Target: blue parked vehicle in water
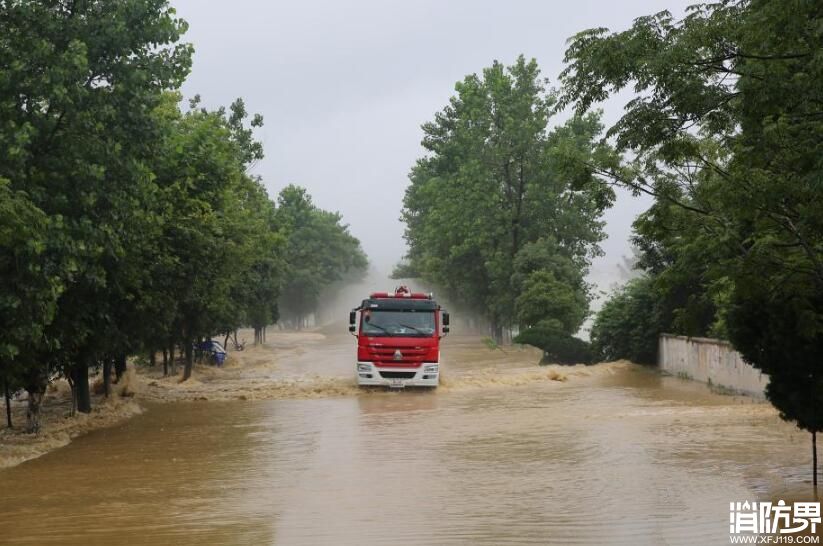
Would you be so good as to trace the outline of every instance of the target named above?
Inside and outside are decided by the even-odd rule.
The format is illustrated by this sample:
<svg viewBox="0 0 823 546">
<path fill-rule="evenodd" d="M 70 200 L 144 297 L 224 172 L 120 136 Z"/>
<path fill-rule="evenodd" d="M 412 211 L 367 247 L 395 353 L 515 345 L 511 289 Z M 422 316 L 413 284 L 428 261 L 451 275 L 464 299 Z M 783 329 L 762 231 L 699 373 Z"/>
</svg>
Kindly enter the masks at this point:
<svg viewBox="0 0 823 546">
<path fill-rule="evenodd" d="M 218 366 L 222 366 L 225 361 L 226 356 L 226 352 L 222 345 L 218 342 L 213 340 L 208 340 L 194 346 L 199 358 L 208 357 L 212 363 Z"/>
</svg>

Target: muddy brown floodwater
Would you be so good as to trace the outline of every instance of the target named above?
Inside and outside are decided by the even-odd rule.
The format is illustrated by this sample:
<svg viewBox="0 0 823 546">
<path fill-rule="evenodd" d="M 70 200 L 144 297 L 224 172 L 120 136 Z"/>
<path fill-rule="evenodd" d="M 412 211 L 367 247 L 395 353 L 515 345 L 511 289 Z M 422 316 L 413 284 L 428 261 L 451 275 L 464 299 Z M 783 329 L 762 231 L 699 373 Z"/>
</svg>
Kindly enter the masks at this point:
<svg viewBox="0 0 823 546">
<path fill-rule="evenodd" d="M 237 371 L 220 385 L 284 397 L 267 400 L 144 403 L 146 411 L 122 425 L 93 432 L 54 452 L 0 472 L 0 542 L 11 544 L 498 544 L 728 544 L 729 501 L 766 499 L 809 500 L 809 437 L 781 421 L 767 404 L 710 392 L 707 387 L 623 362 L 588 367 L 536 367 L 534 351 L 490 351 L 476 338 L 451 337 L 445 341 L 444 385 L 435 392 L 360 392 L 352 386 L 353 339 L 347 336 L 273 336 L 271 355 L 286 354 L 277 365 Z M 284 385 L 300 384 L 292 396 Z"/>
</svg>

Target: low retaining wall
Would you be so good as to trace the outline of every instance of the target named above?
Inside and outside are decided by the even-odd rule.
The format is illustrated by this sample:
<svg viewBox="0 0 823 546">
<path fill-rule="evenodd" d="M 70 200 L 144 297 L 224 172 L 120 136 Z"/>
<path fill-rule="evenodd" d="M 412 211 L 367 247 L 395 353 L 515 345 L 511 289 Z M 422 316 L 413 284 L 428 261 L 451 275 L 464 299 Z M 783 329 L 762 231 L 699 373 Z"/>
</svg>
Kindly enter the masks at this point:
<svg viewBox="0 0 823 546">
<path fill-rule="evenodd" d="M 715 385 L 741 393 L 762 398 L 768 381 L 768 375 L 762 373 L 745 362 L 740 355 L 729 343 L 716 339 L 687 337 L 662 334 L 659 339 L 659 349 L 658 362 L 661 369 L 667 373 Z"/>
</svg>

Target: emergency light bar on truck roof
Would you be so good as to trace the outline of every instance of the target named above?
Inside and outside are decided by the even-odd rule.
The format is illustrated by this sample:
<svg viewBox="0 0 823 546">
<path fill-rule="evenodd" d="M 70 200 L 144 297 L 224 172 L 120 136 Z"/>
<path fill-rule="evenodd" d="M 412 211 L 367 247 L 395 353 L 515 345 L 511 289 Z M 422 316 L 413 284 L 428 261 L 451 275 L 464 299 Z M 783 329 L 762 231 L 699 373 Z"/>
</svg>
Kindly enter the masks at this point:
<svg viewBox="0 0 823 546">
<path fill-rule="evenodd" d="M 411 292 L 406 286 L 401 286 L 396 289 L 394 293 L 384 292 L 377 292 L 371 293 L 369 297 L 372 299 L 396 298 L 419 299 L 433 299 L 433 294 L 431 293 L 427 294 L 418 292 Z"/>
</svg>

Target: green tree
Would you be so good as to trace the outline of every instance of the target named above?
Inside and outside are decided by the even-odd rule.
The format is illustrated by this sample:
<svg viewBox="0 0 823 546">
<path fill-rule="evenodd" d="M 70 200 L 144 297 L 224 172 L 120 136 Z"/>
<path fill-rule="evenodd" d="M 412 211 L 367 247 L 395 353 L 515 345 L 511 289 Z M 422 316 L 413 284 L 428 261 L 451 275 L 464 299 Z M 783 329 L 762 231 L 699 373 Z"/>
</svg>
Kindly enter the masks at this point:
<svg viewBox="0 0 823 546">
<path fill-rule="evenodd" d="M 249 239 L 252 262 L 242 275 L 233 291 L 232 299 L 238 304 L 240 308 L 234 322 L 226 325 L 226 333 L 237 328 L 237 322 L 251 326 L 254 330 L 255 344 L 264 343 L 266 326 L 277 322 L 279 315 L 278 301 L 285 272 L 285 252 L 286 238 L 277 222 L 275 203 L 271 201 L 259 180 L 246 179 L 247 203 L 245 220 L 249 228 Z M 255 225 L 248 225 L 253 221 Z"/>
<path fill-rule="evenodd" d="M 588 164 L 617 166 L 618 160 L 609 147 L 594 142 L 601 128 L 597 114 L 574 118 L 550 131 L 548 125 L 555 101 L 552 93 L 547 92 L 535 61 L 521 57 L 510 68 L 496 62 L 479 76 L 471 75 L 456 84 L 456 95 L 434 120 L 423 125 L 426 156 L 418 160 L 411 173 L 402 215 L 409 247 L 407 270 L 419 272 L 426 282 L 443 288 L 453 301 L 488 318 L 494 339 L 501 341 L 503 329 L 518 323 L 515 302 L 519 293 L 513 285 L 514 265 L 523 247 L 544 237 L 553 241 L 553 251 L 562 255 L 581 272 L 599 251 L 597 244 L 604 237 L 600 215 L 612 202 L 613 190 L 594 175 Z"/>
<path fill-rule="evenodd" d="M 160 100 L 162 90 L 179 87 L 190 66 L 190 47 L 177 43 L 186 26 L 163 1 L 126 0 L 114 2 L 12 2 L 4 4 L 0 18 L 0 137 L 0 178 L 7 179 L 13 193 L 25 192 L 32 205 L 48 217 L 47 237 L 36 261 L 53 276 L 60 294 L 59 303 L 40 337 L 41 343 L 25 345 L 27 354 L 19 353 L 15 359 L 36 370 L 27 376 L 38 379 L 29 386 L 38 393 L 45 389 L 46 368 L 64 371 L 76 388 L 79 410 L 89 412 L 88 367 L 96 364 L 104 352 L 112 351 L 108 336 L 115 327 L 111 308 L 114 292 L 126 293 L 125 287 L 135 281 L 123 272 L 136 270 L 126 257 L 129 234 L 139 232 L 151 219 L 139 205 L 151 191 L 151 176 L 147 167 L 150 144 L 156 133 L 150 113 Z"/>
<path fill-rule="evenodd" d="M 352 273 L 360 277 L 366 270 L 368 262 L 358 240 L 349 233 L 347 225 L 341 224 L 341 215 L 317 208 L 304 188 L 291 185 L 283 189 L 278 196 L 277 220 L 287 237 L 285 256 L 286 268 L 280 303 L 282 312 L 292 320 L 297 329 L 302 328 L 307 317 L 316 310 L 322 290 Z"/>
<path fill-rule="evenodd" d="M 657 330 L 689 336 L 708 336 L 727 339 L 724 316 L 728 306 L 728 295 L 730 287 L 729 273 L 736 251 L 730 232 L 717 229 L 716 222 L 711 218 L 696 214 L 665 199 L 657 199 L 655 203 L 635 220 L 633 242 L 638 250 L 638 267 L 648 274 L 650 295 L 655 297 Z M 696 183 L 701 186 L 714 181 L 696 176 Z"/>
<path fill-rule="evenodd" d="M 242 121 L 247 117 L 242 101 L 234 102 L 229 113 L 222 109 L 212 112 L 200 109 L 197 97 L 184 115 L 176 107 L 164 109 L 165 131 L 155 165 L 156 183 L 167 208 L 164 212 L 162 235 L 158 241 L 162 248 L 161 254 L 171 258 L 162 262 L 163 267 L 155 270 L 157 285 L 169 291 L 160 301 L 170 302 L 174 309 L 169 327 L 175 341 L 179 341 L 185 356 L 184 381 L 190 377 L 194 360 L 193 348 L 194 342 L 237 327 L 246 320 L 250 296 L 240 295 L 254 267 L 265 268 L 277 251 L 277 242 L 271 232 L 271 210 L 260 182 L 249 177 L 245 169 L 262 155 L 262 150 L 255 145 L 251 150 Z M 262 119 L 252 118 L 252 127 L 259 126 Z"/>
<path fill-rule="evenodd" d="M 570 335 L 577 332 L 585 319 L 588 307 L 588 300 L 583 293 L 575 291 L 569 284 L 559 281 L 550 271 L 538 270 L 529 275 L 523 285 L 522 289 L 515 302 L 516 315 L 519 323 L 528 327 L 538 327 L 551 325 L 550 329 Z"/>
<path fill-rule="evenodd" d="M 661 321 L 658 315 L 660 298 L 656 292 L 653 278 L 641 277 L 632 280 L 611 295 L 598 313 L 592 326 L 591 335 L 592 348 L 597 357 L 604 360 L 628 359 L 634 362 L 646 364 L 655 364 L 657 360 L 658 337 L 661 332 Z"/>
<path fill-rule="evenodd" d="M 565 91 L 560 104 L 574 104 L 579 114 L 617 90 L 632 86 L 639 95 L 628 104 L 625 115 L 606 133 L 614 137 L 619 150 L 633 150 L 635 159 L 625 168 L 605 173 L 623 184 L 692 213 L 690 220 L 697 225 L 673 236 L 689 237 L 697 230 L 704 235 L 702 243 L 724 259 L 702 264 L 715 289 L 712 300 L 728 310 L 715 318 L 716 328 L 728 331 L 732 342 L 754 366 L 770 373 L 771 385 L 766 394 L 782 415 L 812 433 L 813 441 L 821 427 L 819 396 L 821 368 L 809 365 L 818 355 L 823 293 L 823 194 L 820 190 L 823 125 L 819 107 L 823 102 L 823 6 L 818 2 L 798 1 L 788 4 L 756 0 L 729 1 L 693 6 L 681 22 L 665 12 L 637 19 L 630 30 L 611 34 L 605 29 L 587 30 L 575 36 L 565 56 L 569 65 L 562 75 Z"/>
<path fill-rule="evenodd" d="M 595 356 L 589 343 L 581 339 L 564 333 L 549 325 L 530 328 L 518 334 L 513 341 L 517 343 L 528 344 L 543 350 L 543 356 L 540 364 L 590 364 L 594 362 Z"/>
<path fill-rule="evenodd" d="M 45 214 L 36 208 L 24 192 L 13 192 L 7 181 L 0 179 L 0 276 L 3 280 L 0 290 L 0 382 L 7 405 L 9 394 L 27 385 L 28 369 L 33 348 L 40 347 L 44 344 L 44 331 L 54 315 L 61 290 L 60 277 L 43 262 L 49 223 Z M 36 408 L 33 407 L 32 420 L 26 427 L 35 432 L 39 427 Z M 11 414 L 7 414 L 7 425 L 12 427 Z M 30 403 L 35 407 L 38 400 L 30 397 Z"/>
<path fill-rule="evenodd" d="M 250 324 L 260 341 L 266 325 L 278 320 L 278 303 L 287 266 L 296 266 L 291 282 L 299 282 L 299 268 L 305 266 L 322 287 L 366 265 L 365 257 L 339 216 L 311 207 L 306 230 L 294 229 L 269 198 L 261 181 L 247 172 L 264 151 L 253 135 L 263 118 L 248 115 L 242 99 L 213 112 L 200 107 L 197 96 L 186 112 L 181 111 L 178 90 L 191 65 L 191 47 L 178 42 L 186 27 L 164 0 L 118 0 L 110 2 L 10 2 L 0 8 L 0 274 L 6 283 L 0 288 L 0 376 L 4 389 L 22 387 L 29 391 L 29 430 L 38 429 L 38 406 L 49 380 L 58 372 L 70 381 L 77 410 L 90 412 L 89 369 L 102 368 L 105 393 L 109 393 L 112 370 L 120 378 L 129 354 L 182 349 L 186 357 L 183 380 L 192 374 L 194 343 Z M 287 236 L 294 237 L 292 259 L 287 265 Z M 302 243 L 307 243 L 312 253 L 299 255 Z"/>
</svg>

